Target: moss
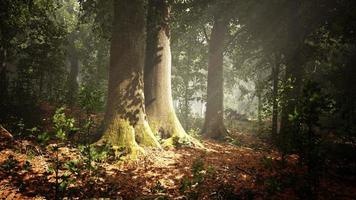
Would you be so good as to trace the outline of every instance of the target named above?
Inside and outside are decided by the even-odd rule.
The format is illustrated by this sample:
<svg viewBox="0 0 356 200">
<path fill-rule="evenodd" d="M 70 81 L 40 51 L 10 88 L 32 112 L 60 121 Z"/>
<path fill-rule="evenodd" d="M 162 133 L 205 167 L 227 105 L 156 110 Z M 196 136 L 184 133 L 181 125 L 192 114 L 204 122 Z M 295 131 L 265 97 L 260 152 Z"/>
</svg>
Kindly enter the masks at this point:
<svg viewBox="0 0 356 200">
<path fill-rule="evenodd" d="M 188 135 L 181 125 L 179 121 L 174 112 L 170 112 L 165 120 L 154 120 L 150 121 L 150 125 L 153 124 L 155 128 L 154 130 L 158 132 L 161 128 L 164 130 L 160 130 L 161 134 L 166 134 L 169 136 L 159 136 L 162 138 L 168 138 L 164 140 L 162 146 L 166 148 L 184 146 L 192 146 L 200 148 L 204 148 L 202 144 L 199 141 L 192 137 Z"/>
<path fill-rule="evenodd" d="M 112 121 L 107 127 L 102 138 L 97 142 L 97 144 L 101 144 L 105 142 L 113 146 L 113 148 L 117 150 L 116 151 L 117 156 L 119 156 L 126 155 L 124 156 L 130 159 L 137 159 L 137 158 L 140 154 L 144 154 L 144 149 L 137 144 L 135 140 L 135 131 L 134 129 L 127 120 L 121 119 L 117 117 L 113 120 Z"/>
<path fill-rule="evenodd" d="M 139 143 L 139 144 L 144 146 L 162 148 L 152 132 L 150 127 L 146 121 L 143 121 L 143 123 L 137 124 L 135 128 L 135 129 L 137 140 Z"/>
</svg>

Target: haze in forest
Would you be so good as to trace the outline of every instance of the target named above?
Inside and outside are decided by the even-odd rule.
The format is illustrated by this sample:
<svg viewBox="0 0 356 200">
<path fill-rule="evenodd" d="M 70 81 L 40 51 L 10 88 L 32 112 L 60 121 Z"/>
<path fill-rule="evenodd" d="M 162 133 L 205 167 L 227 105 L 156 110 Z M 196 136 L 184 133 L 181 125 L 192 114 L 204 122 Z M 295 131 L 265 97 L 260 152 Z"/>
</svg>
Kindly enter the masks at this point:
<svg viewBox="0 0 356 200">
<path fill-rule="evenodd" d="M 0 198 L 15 199 L 70 199 L 74 198 L 171 199 L 350 199 L 355 198 L 356 138 L 356 2 L 351 0 L 106 0 L 0 0 L 0 186 Z"/>
</svg>

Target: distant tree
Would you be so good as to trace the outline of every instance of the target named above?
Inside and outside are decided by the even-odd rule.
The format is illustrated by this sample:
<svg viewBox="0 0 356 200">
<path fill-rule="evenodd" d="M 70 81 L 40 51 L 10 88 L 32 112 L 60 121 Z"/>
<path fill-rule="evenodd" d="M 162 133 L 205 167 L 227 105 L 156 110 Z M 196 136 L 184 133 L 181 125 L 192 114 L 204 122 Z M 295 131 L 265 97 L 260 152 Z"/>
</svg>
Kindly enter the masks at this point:
<svg viewBox="0 0 356 200">
<path fill-rule="evenodd" d="M 202 132 L 206 137 L 217 139 L 223 137 L 227 131 L 224 125 L 223 118 L 224 114 L 223 101 L 224 92 L 223 83 L 223 59 L 225 36 L 227 32 L 229 19 L 228 20 L 225 16 L 216 14 L 214 17 L 214 22 L 210 39 L 209 46 L 208 74 L 207 95 L 207 102 L 206 109 L 205 120 Z"/>
</svg>

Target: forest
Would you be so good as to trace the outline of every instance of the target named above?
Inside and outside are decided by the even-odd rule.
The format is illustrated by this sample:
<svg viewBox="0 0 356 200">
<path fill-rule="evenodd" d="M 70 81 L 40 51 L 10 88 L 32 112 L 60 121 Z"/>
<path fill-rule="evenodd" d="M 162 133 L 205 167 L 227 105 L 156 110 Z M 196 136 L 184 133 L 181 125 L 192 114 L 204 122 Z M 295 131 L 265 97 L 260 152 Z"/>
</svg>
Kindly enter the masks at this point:
<svg viewBox="0 0 356 200">
<path fill-rule="evenodd" d="M 310 200 L 356 199 L 356 1 L 351 0 L 0 0 L 0 200 L 35 199 L 66 199 L 201 200 L 305 199 Z"/>
</svg>

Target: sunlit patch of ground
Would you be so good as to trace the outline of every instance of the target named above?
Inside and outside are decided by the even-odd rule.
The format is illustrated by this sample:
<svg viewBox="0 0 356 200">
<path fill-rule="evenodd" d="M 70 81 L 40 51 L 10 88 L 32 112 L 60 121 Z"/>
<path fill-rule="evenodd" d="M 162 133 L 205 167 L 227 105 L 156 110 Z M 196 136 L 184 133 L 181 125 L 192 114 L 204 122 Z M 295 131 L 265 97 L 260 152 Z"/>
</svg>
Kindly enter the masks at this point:
<svg viewBox="0 0 356 200">
<path fill-rule="evenodd" d="M 292 155 L 287 157 L 287 162 L 282 165 L 280 154 L 262 142 L 252 138 L 245 138 L 246 142 L 242 144 L 234 145 L 224 142 L 204 141 L 205 151 L 186 147 L 161 151 L 155 150 L 147 150 L 146 155 L 136 161 L 118 163 L 96 163 L 98 171 L 81 170 L 77 176 L 75 181 L 69 185 L 64 196 L 81 198 L 96 197 L 104 197 L 128 199 L 154 199 L 160 196 L 170 199 L 188 199 L 192 193 L 199 199 L 220 199 L 218 197 L 248 199 L 297 199 L 296 193 L 291 186 L 285 186 L 279 185 L 281 181 L 285 180 L 292 175 L 302 175 L 306 170 L 298 165 L 298 156 Z M 33 147 L 33 149 L 42 149 L 38 146 L 28 142 L 24 145 L 17 141 L 6 144 L 1 143 L 0 162 L 0 197 L 8 199 L 54 199 L 54 175 L 47 173 L 50 159 L 54 157 L 53 153 L 48 153 L 43 149 L 29 155 L 25 147 Z M 321 182 L 323 194 L 320 199 L 327 199 L 332 191 L 338 199 L 351 199 L 355 194 L 355 184 L 337 182 L 328 179 Z M 183 179 L 193 180 L 192 167 L 197 160 L 201 160 L 204 166 L 200 173 L 203 178 L 200 183 L 192 185 L 188 192 L 181 190 Z M 61 147 L 59 157 L 63 160 L 71 160 L 80 159 L 78 150 L 72 147 Z M 26 160 L 30 162 L 31 169 L 24 169 Z M 236 138 L 249 136 L 237 135 Z M 4 167 L 4 163 L 11 166 Z M 61 169 L 60 174 L 65 171 Z M 8 162 L 10 157 L 12 161 Z"/>
</svg>

